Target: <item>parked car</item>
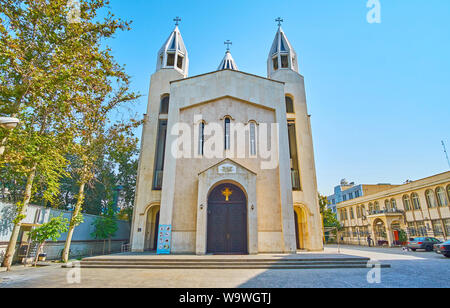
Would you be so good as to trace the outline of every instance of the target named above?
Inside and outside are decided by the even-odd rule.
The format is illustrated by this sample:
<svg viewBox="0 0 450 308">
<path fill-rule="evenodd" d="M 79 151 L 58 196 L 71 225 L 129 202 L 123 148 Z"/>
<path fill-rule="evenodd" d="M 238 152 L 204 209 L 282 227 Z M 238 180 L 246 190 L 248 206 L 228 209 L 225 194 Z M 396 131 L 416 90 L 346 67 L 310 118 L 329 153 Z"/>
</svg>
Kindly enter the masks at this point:
<svg viewBox="0 0 450 308">
<path fill-rule="evenodd" d="M 433 251 L 434 246 L 435 244 L 439 244 L 443 243 L 439 240 L 435 238 L 429 237 L 419 237 L 411 239 L 410 240 L 406 247 L 415 252 L 418 249 L 424 249 L 429 252 Z"/>
<path fill-rule="evenodd" d="M 434 249 L 436 253 L 441 254 L 448 258 L 450 258 L 450 241 L 448 241 L 440 244 L 436 244 L 434 245 Z"/>
</svg>

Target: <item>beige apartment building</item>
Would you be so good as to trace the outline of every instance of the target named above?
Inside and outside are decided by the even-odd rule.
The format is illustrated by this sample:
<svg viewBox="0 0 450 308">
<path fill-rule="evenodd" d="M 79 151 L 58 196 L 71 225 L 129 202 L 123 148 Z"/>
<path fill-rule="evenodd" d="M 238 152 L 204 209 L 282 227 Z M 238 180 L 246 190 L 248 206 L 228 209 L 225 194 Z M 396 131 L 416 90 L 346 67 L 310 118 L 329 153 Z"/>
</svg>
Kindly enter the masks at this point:
<svg viewBox="0 0 450 308">
<path fill-rule="evenodd" d="M 340 232 L 341 240 L 348 244 L 368 245 L 367 237 L 370 235 L 376 245 L 387 245 L 392 246 L 401 245 L 411 237 L 422 236 L 434 237 L 444 241 L 450 238 L 450 172 L 447 172 L 404 184 L 390 189 L 337 204 L 338 218 L 344 229 Z"/>
</svg>

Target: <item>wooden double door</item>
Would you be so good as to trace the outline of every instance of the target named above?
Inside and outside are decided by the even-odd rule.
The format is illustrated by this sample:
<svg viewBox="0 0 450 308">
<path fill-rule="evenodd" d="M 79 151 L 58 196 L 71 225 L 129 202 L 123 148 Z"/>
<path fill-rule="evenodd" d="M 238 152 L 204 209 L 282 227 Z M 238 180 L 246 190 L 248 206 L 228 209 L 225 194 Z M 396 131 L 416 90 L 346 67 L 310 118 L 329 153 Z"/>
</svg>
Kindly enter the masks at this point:
<svg viewBox="0 0 450 308">
<path fill-rule="evenodd" d="M 208 201 L 207 241 L 207 252 L 215 254 L 248 254 L 247 223 L 247 202 L 245 194 L 238 186 L 231 184 L 222 184 L 215 188 L 210 194 Z"/>
</svg>

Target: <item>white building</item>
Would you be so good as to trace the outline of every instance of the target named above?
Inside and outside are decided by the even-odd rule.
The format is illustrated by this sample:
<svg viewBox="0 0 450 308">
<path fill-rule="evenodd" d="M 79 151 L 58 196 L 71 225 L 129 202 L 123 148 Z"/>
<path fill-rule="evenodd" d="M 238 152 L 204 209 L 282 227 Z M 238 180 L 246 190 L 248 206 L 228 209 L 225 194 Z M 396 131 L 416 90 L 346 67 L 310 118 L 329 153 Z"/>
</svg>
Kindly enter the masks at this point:
<svg viewBox="0 0 450 308">
<path fill-rule="evenodd" d="M 209 253 L 248 254 L 275 252 L 291 253 L 298 249 L 323 250 L 323 230 L 319 208 L 310 120 L 307 109 L 303 76 L 299 72 L 297 55 L 280 26 L 277 32 L 267 60 L 268 78 L 240 72 L 228 49 L 217 71 L 188 78 L 189 59 L 188 53 L 177 25 L 158 53 L 156 71 L 151 78 L 147 113 L 145 117 L 131 239 L 132 250 L 137 252 L 158 249 L 158 253 L 195 253 L 200 255 Z"/>
</svg>

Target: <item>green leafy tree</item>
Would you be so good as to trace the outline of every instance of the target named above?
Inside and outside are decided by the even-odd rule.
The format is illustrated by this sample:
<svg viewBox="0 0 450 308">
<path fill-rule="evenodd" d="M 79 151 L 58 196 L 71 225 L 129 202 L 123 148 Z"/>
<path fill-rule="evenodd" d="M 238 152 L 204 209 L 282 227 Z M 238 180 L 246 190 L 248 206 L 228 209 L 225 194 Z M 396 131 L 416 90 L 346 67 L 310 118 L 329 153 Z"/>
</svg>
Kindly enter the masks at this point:
<svg viewBox="0 0 450 308">
<path fill-rule="evenodd" d="M 114 215 L 113 215 L 111 211 L 109 213 L 103 216 L 96 219 L 93 224 L 94 228 L 95 228 L 93 233 L 91 233 L 91 236 L 96 239 L 101 239 L 104 241 L 103 252 L 105 254 L 105 250 L 106 240 L 110 241 L 109 242 L 109 252 L 111 252 L 111 238 L 117 233 L 118 227 L 117 221 Z"/>
<path fill-rule="evenodd" d="M 36 181 L 40 189 L 44 188 L 41 198 L 51 203 L 56 202 L 60 187 L 61 178 L 66 176 L 67 154 L 74 149 L 74 141 L 78 136 L 76 129 L 84 112 L 79 108 L 88 110 L 93 101 L 94 93 L 106 93 L 110 87 L 110 83 L 101 84 L 100 80 L 113 80 L 118 79 L 128 81 L 128 77 L 118 65 L 114 63 L 109 49 L 101 50 L 99 42 L 114 35 L 118 29 L 129 30 L 129 23 L 116 19 L 110 12 L 102 21 L 98 16 L 98 11 L 108 6 L 110 2 L 102 0 L 82 0 L 80 7 L 80 23 L 70 23 L 67 18 L 69 11 L 66 0 L 0 0 L 0 114 L 14 115 L 21 120 L 21 126 L 9 133 L 5 153 L 0 159 L 0 168 L 5 165 L 24 178 L 25 185 L 22 200 L 17 203 L 17 216 L 2 266 L 10 267 L 14 253 L 21 222 L 25 216 L 30 201 L 37 191 Z M 123 87 L 119 86 L 114 96 L 126 96 Z M 98 101 L 90 111 L 97 112 Z M 98 96 L 100 102 L 104 101 L 104 94 Z M 4 138 L 1 131 L 0 140 Z"/>
<path fill-rule="evenodd" d="M 36 266 L 39 256 L 41 252 L 46 241 L 51 240 L 55 242 L 61 237 L 61 234 L 67 232 L 68 228 L 69 220 L 61 215 L 61 216 L 51 218 L 48 222 L 34 229 L 30 233 L 30 237 L 32 241 L 38 244 L 38 249 L 35 258 L 35 266 Z"/>
</svg>

